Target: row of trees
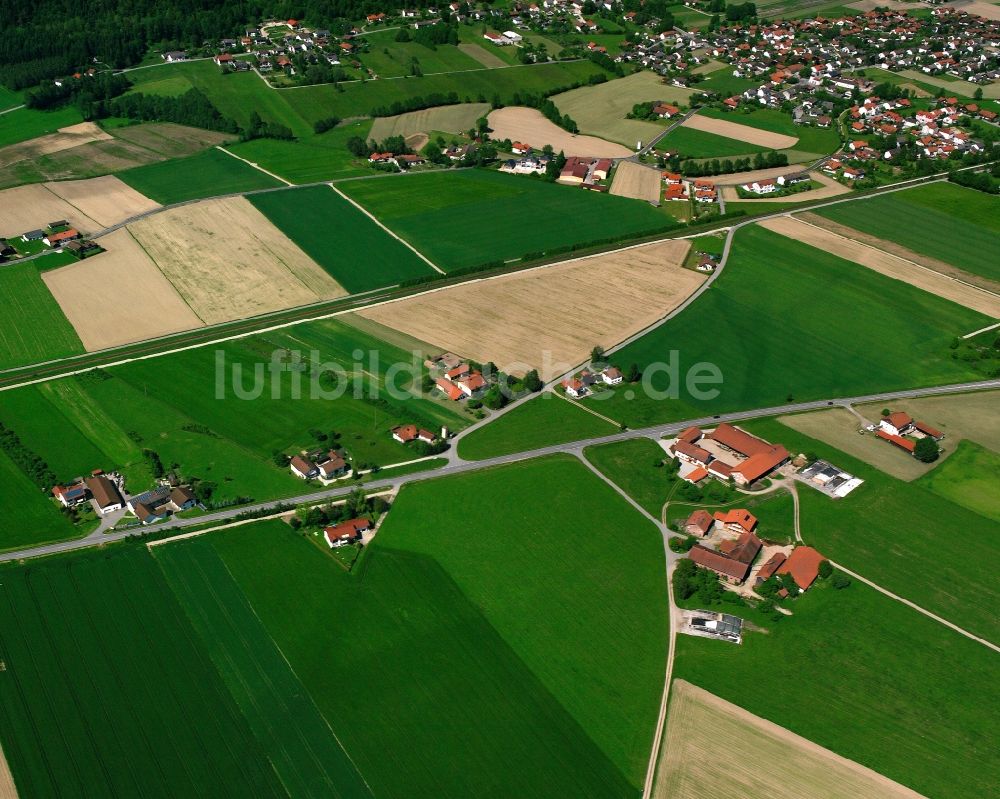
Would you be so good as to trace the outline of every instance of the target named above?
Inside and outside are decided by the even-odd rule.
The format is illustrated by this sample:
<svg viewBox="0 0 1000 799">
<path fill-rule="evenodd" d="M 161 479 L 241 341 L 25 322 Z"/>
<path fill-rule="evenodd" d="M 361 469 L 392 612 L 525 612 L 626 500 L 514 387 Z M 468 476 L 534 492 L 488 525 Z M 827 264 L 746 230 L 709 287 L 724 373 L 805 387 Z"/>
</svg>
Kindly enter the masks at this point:
<svg viewBox="0 0 1000 799">
<path fill-rule="evenodd" d="M 7 456 L 35 485 L 44 490 L 53 487 L 56 482 L 56 477 L 47 462 L 27 447 L 23 443 L 14 431 L 0 423 L 0 448 Z"/>
<path fill-rule="evenodd" d="M 710 176 L 770 168 L 788 166 L 788 156 L 773 150 L 766 153 L 757 153 L 753 159 L 748 158 L 732 159 L 713 159 L 709 161 L 696 162 L 690 159 L 682 160 L 678 158 L 673 158 L 665 162 L 673 171 L 682 171 L 686 176 L 695 177 Z"/>
</svg>

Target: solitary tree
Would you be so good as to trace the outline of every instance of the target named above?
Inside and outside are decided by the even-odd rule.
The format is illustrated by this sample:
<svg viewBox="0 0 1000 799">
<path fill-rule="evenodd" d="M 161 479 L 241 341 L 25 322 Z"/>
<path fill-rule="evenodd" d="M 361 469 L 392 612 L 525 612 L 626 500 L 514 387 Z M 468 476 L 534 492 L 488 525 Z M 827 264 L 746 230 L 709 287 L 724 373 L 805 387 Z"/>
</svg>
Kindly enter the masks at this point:
<svg viewBox="0 0 1000 799">
<path fill-rule="evenodd" d="M 818 572 L 821 579 L 826 579 L 832 575 L 833 571 L 833 567 L 828 560 L 824 560 L 819 563 Z"/>
<path fill-rule="evenodd" d="M 605 357 L 605 353 L 602 347 L 598 345 L 592 349 L 590 358 L 591 362 L 600 362 L 604 361 Z"/>
<path fill-rule="evenodd" d="M 632 363 L 629 367 L 626 376 L 626 381 L 630 383 L 635 383 L 639 381 L 641 377 L 640 371 L 636 363 Z"/>
<path fill-rule="evenodd" d="M 923 463 L 930 463 L 938 459 L 940 451 L 938 444 L 931 436 L 926 436 L 917 441 L 914 450 L 914 456 Z"/>
</svg>

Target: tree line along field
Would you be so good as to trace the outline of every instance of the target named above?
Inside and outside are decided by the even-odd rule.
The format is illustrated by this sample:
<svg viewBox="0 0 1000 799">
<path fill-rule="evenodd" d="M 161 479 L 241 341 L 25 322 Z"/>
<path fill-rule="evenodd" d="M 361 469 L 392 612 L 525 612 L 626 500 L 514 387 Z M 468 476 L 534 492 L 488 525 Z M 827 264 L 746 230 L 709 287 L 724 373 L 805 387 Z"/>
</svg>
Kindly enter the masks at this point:
<svg viewBox="0 0 1000 799">
<path fill-rule="evenodd" d="M 765 624 L 769 634 L 746 633 L 741 647 L 693 636 L 678 636 L 673 677 L 683 679 L 928 796 L 974 799 L 990 792 L 1000 777 L 1000 758 L 992 743 L 1000 732 L 996 714 L 992 710 L 999 698 L 995 677 L 995 653 L 855 580 L 847 589 L 835 590 L 829 582 L 820 582 L 794 602 L 794 616 Z"/>
<path fill-rule="evenodd" d="M 126 547 L 110 552 L 94 552 L 3 570 L 0 603 L 0 739 L 21 796 L 39 797 L 162 796 L 282 796 L 286 794 L 242 715 L 220 679 L 156 565 L 144 548 Z"/>
<path fill-rule="evenodd" d="M 351 294 L 396 284 L 409 279 L 435 274 L 428 265 L 398 240 L 391 237 L 372 220 L 328 186 L 315 186 L 286 191 L 261 194 L 250 197 L 250 202 L 298 245 Z"/>
<path fill-rule="evenodd" d="M 663 545 L 657 531 L 580 464 L 560 457 L 406 487 L 361 563 L 348 575 L 318 546 L 274 522 L 256 524 L 235 536 L 217 535 L 208 538 L 376 795 L 390 797 L 491 795 L 631 797 L 639 790 L 654 726 L 664 667 L 667 629 Z M 506 518 L 503 527 L 472 536 L 459 525 L 440 524 L 441 507 L 472 505 L 491 518 Z M 598 533 L 598 515 L 611 514 L 625 534 L 613 549 Z M 364 676 L 347 690 L 329 675 L 346 672 Z M 552 495 L 540 488 L 551 474 L 567 491 Z M 622 649 L 629 651 L 629 670 L 619 669 Z M 351 608 L 332 622 L 332 608 Z M 584 505 L 594 513 L 579 516 Z"/>
<path fill-rule="evenodd" d="M 284 184 L 261 171 L 213 147 L 196 155 L 154 163 L 126 170 L 117 175 L 120 179 L 139 192 L 164 205 L 207 197 L 280 187 Z"/>
<path fill-rule="evenodd" d="M 524 255 L 625 234 L 669 229 L 673 223 L 661 213 L 644 202 L 489 171 L 465 170 L 457 172 L 427 173 L 407 179 L 354 181 L 340 186 L 344 192 L 444 270 L 455 270 L 493 261 L 519 259 Z"/>
<path fill-rule="evenodd" d="M 887 194 L 858 202 L 844 202 L 816 209 L 814 213 L 836 222 L 904 246 L 943 261 L 968 272 L 1000 282 L 1000 259 L 995 257 L 997 236 L 1000 231 L 1000 198 L 946 182 L 933 184 Z M 920 235 L 928 231 L 936 231 L 936 235 Z"/>
<path fill-rule="evenodd" d="M 166 468 L 176 463 L 181 476 L 215 483 L 215 502 L 251 497 L 260 500 L 291 496 L 304 490 L 306 485 L 271 460 L 275 450 L 291 454 L 316 445 L 309 430 L 340 433 L 339 443 L 358 463 L 385 465 L 412 459 L 411 451 L 391 439 L 389 428 L 402 423 L 415 423 L 433 430 L 445 425 L 459 431 L 468 421 L 453 408 L 432 399 L 393 400 L 384 393 L 384 372 L 392 363 L 410 363 L 414 356 L 343 323 L 331 320 L 306 324 L 229 342 L 216 349 L 200 348 L 3 392 L 0 396 L 0 422 L 16 432 L 25 447 L 46 461 L 59 480 L 68 480 L 97 468 L 121 470 L 131 490 L 151 487 L 153 475 L 143 449 L 154 450 Z M 242 386 L 252 390 L 255 364 L 268 364 L 275 350 L 297 350 L 306 362 L 314 350 L 323 361 L 339 362 L 351 382 L 344 395 L 335 399 L 309 398 L 309 378 L 303 379 L 302 399 L 293 398 L 290 373 L 283 373 L 277 399 L 272 398 L 270 384 L 258 399 L 240 399 L 233 391 L 233 366 L 241 370 Z M 0 541 L 1 550 L 72 535 L 55 506 L 42 491 L 20 481 L 0 484 L 0 514 L 8 518 L 29 495 L 35 519 L 31 524 L 4 526 Z M 383 401 L 354 398 L 354 379 L 365 383 L 364 397 L 370 396 L 369 380 L 376 381 Z M 216 398 L 217 357 L 226 358 L 222 375 L 224 399 Z M 365 353 L 363 366 L 354 366 L 354 350 Z M 422 372 L 422 353 L 415 365 L 418 383 Z"/>
<path fill-rule="evenodd" d="M 914 483 L 898 480 L 830 446 L 806 436 L 774 420 L 748 422 L 745 427 L 768 440 L 780 442 L 792 452 L 812 452 L 867 481 L 843 500 L 833 501 L 819 491 L 799 488 L 802 539 L 831 559 L 924 608 L 991 641 L 1000 642 L 1000 623 L 994 611 L 998 595 L 991 567 L 1000 555 L 1000 545 L 994 519 L 964 507 L 926 486 L 934 471 Z M 974 487 L 975 471 L 969 471 L 961 459 L 948 469 L 955 453 L 939 467 L 947 470 L 940 479 L 950 478 L 952 495 Z M 942 545 L 961 529 L 964 547 Z M 967 556 L 970 550 L 978 553 L 974 559 Z"/>
<path fill-rule="evenodd" d="M 724 381 L 718 386 L 719 396 L 701 402 L 680 385 L 678 399 L 657 400 L 640 388 L 632 401 L 620 389 L 594 409 L 636 428 L 664 420 L 699 417 L 720 411 L 778 406 L 793 401 L 851 396 L 889 389 L 961 382 L 976 375 L 967 366 L 949 357 L 948 344 L 954 336 L 989 325 L 987 317 L 812 247 L 753 226 L 739 230 L 725 274 L 692 307 L 611 356 L 612 361 L 624 367 L 636 362 L 656 391 L 670 389 L 670 373 L 649 366 L 665 363 L 672 350 L 678 353 L 681 383 L 688 369 L 700 362 L 716 364 Z M 711 326 L 712 336 L 706 336 L 702 324 Z"/>
<path fill-rule="evenodd" d="M 37 262 L 6 264 L 0 267 L 0 295 L 5 296 L 4 311 L 0 318 L 0 370 L 81 353 L 84 351 L 82 343 L 42 280 Z"/>
</svg>

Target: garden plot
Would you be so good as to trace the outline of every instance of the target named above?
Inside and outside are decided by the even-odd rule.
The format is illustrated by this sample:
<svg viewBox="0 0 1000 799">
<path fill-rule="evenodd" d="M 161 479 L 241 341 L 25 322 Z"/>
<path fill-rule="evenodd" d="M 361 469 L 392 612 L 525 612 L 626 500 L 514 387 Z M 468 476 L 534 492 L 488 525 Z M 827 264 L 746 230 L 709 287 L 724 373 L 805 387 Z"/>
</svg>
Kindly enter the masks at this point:
<svg viewBox="0 0 1000 799">
<path fill-rule="evenodd" d="M 209 325 L 308 304 L 345 295 L 344 289 L 259 211 L 243 197 L 204 202 L 173 209 L 144 219 L 128 227 L 130 231 L 199 318 Z"/>
<path fill-rule="evenodd" d="M 478 361 L 492 361 L 515 374 L 536 367 L 543 379 L 552 379 L 583 360 L 595 344 L 608 348 L 657 321 L 689 297 L 705 277 L 681 266 L 691 245 L 688 241 L 674 240 L 639 246 L 503 276 L 476 281 L 385 304 L 359 312 L 362 316 Z"/>
</svg>

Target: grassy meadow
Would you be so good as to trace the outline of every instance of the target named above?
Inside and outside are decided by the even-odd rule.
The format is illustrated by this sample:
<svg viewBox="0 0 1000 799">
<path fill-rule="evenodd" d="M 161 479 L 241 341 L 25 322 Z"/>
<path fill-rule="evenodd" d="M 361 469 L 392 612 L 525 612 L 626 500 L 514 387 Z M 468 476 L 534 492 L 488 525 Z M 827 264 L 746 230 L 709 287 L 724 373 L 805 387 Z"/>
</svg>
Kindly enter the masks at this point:
<svg viewBox="0 0 1000 799">
<path fill-rule="evenodd" d="M 735 111 L 725 111 L 713 108 L 706 108 L 699 112 L 704 117 L 720 119 L 737 124 L 798 138 L 798 142 L 795 146 L 795 152 L 813 154 L 817 157 L 834 152 L 840 145 L 839 136 L 833 127 L 825 129 L 806 125 L 796 125 L 789 114 L 776 109 L 747 106 Z"/>
<path fill-rule="evenodd" d="M 698 159 L 707 158 L 727 158 L 742 157 L 761 152 L 769 152 L 770 148 L 760 146 L 708 132 L 686 127 L 678 127 L 658 142 L 657 147 L 661 149 L 676 150 L 681 157 Z"/>
<path fill-rule="evenodd" d="M 459 441 L 458 452 L 462 458 L 477 460 L 570 441 L 615 434 L 619 430 L 616 426 L 549 393 L 544 393 L 525 402 L 496 419 L 473 431 Z"/>
<path fill-rule="evenodd" d="M 998 593 L 991 566 L 1000 555 L 1000 539 L 996 522 L 924 487 L 926 478 L 910 483 L 892 477 L 832 447 L 801 434 L 773 420 L 745 423 L 746 428 L 795 452 L 814 453 L 866 481 L 844 499 L 834 501 L 822 493 L 804 486 L 799 487 L 801 532 L 804 540 L 828 557 L 893 592 L 989 640 L 1000 643 L 1000 622 L 995 613 Z M 947 468 L 957 453 L 942 464 L 942 479 L 954 478 L 948 488 L 953 494 L 974 490 L 960 466 Z M 984 503 L 996 493 L 977 494 Z M 962 547 L 953 545 L 959 535 Z"/>
<path fill-rule="evenodd" d="M 651 439 L 637 438 L 614 443 L 587 447 L 584 451 L 585 457 L 606 476 L 614 482 L 648 512 L 659 520 L 664 504 L 674 485 L 666 476 L 662 463 L 667 456 L 662 447 Z"/>
<path fill-rule="evenodd" d="M 721 278 L 685 312 L 615 353 L 610 360 L 624 367 L 636 362 L 644 373 L 643 389 L 630 401 L 621 390 L 600 404 L 600 412 L 636 427 L 736 409 L 773 407 L 792 401 L 851 396 L 883 390 L 957 382 L 974 377 L 975 372 L 949 356 L 948 344 L 955 335 L 989 324 L 987 317 L 822 251 L 754 226 L 739 230 L 730 260 Z M 650 370 L 650 364 L 667 364 L 672 351 L 676 351 L 680 382 L 696 364 L 715 364 L 722 373 L 722 383 L 701 386 L 718 392 L 716 397 L 698 401 L 685 385 L 676 386 L 678 398 L 657 399 L 647 389 L 666 393 L 671 387 L 671 375 L 663 366 Z M 700 319 L 713 330 L 711 337 L 692 319 Z"/>
<path fill-rule="evenodd" d="M 0 740 L 21 796 L 35 797 L 194 796 L 286 796 L 250 729 L 207 656 L 157 566 L 145 548 L 127 547 L 110 553 L 94 552 L 3 570 L 0 603 L 0 659 L 5 664 L 0 679 Z"/>
<path fill-rule="evenodd" d="M 24 108 L 0 115 L 0 147 L 4 147 L 56 132 L 61 128 L 74 125 L 83 121 L 80 111 L 73 105 L 49 111 Z"/>
<path fill-rule="evenodd" d="M 402 179 L 356 181 L 341 185 L 342 190 L 444 270 L 475 266 L 489 261 L 518 259 L 527 254 L 623 234 L 669 229 L 672 221 L 644 202 L 549 183 L 525 177 L 478 170 L 426 173 Z"/>
<path fill-rule="evenodd" d="M 364 65 L 375 72 L 379 78 L 405 77 L 411 75 L 411 64 L 417 63 L 424 76 L 442 72 L 483 69 L 481 64 L 454 45 L 437 45 L 433 49 L 417 42 L 395 42 L 396 30 L 366 32 L 364 37 L 370 44 L 370 51 L 359 56 Z"/>
<path fill-rule="evenodd" d="M 433 270 L 399 241 L 391 237 L 367 216 L 328 186 L 316 186 L 281 192 L 266 193 L 250 197 L 250 201 L 349 292 L 355 293 L 397 284 L 407 279 L 432 274 Z"/>
<path fill-rule="evenodd" d="M 36 262 L 5 264 L 0 267 L 0 295 L 5 298 L 3 312 L 0 316 L 0 370 L 82 353 L 84 350 L 79 338 L 41 278 Z"/>
<path fill-rule="evenodd" d="M 827 580 L 794 601 L 794 616 L 767 625 L 769 634 L 747 633 L 741 646 L 690 636 L 679 636 L 673 674 L 838 753 L 871 768 L 927 796 L 975 799 L 991 792 L 1000 777 L 1000 756 L 993 743 L 1000 735 L 1000 723 L 994 709 L 1000 700 L 995 677 L 996 654 L 854 580 L 847 589 L 835 590 Z"/>
<path fill-rule="evenodd" d="M 817 209 L 813 212 L 835 222 L 893 242 L 938 259 L 971 273 L 1000 282 L 1000 259 L 987 256 L 996 252 L 996 242 L 1000 229 L 1000 198 L 946 182 L 941 182 L 853 202 L 841 203 Z M 947 235 L 921 235 L 925 231 L 942 231 Z"/>
<path fill-rule="evenodd" d="M 154 163 L 126 170 L 118 174 L 119 178 L 139 192 L 164 205 L 212 196 L 283 186 L 281 182 L 225 153 L 213 148 L 193 156 Z"/>
<path fill-rule="evenodd" d="M 941 464 L 919 479 L 919 484 L 936 494 L 996 522 L 1000 522 L 1000 481 L 996 480 L 1000 472 L 1000 454 L 965 439 L 959 443 L 955 451 Z"/>
</svg>

